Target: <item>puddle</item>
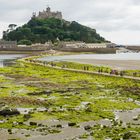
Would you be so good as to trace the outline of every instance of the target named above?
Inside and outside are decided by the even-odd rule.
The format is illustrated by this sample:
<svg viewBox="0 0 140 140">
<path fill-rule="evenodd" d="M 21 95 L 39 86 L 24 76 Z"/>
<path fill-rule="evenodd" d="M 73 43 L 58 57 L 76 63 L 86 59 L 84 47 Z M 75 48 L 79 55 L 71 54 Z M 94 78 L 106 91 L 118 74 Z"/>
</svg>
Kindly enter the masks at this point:
<svg viewBox="0 0 140 140">
<path fill-rule="evenodd" d="M 112 124 L 110 120 L 108 119 L 103 119 L 98 121 L 94 121 L 84 122 L 79 125 L 83 128 L 86 126 L 88 126 L 88 125 L 92 127 L 98 124 L 99 124 L 103 126 L 112 126 Z"/>
<path fill-rule="evenodd" d="M 136 109 L 128 111 L 116 111 L 115 114 L 115 120 L 119 120 L 123 122 L 124 123 L 128 123 L 137 122 L 133 120 L 138 117 L 140 114 L 140 108 L 137 109 Z M 140 123 L 140 120 L 138 120 L 136 121 Z"/>
<path fill-rule="evenodd" d="M 47 111 L 47 108 L 41 107 L 43 108 L 35 108 L 37 109 L 33 108 L 17 108 L 17 109 L 20 113 L 21 114 L 28 114 L 30 112 L 43 112 Z"/>
<path fill-rule="evenodd" d="M 28 113 L 33 111 L 33 108 L 16 108 L 20 113 L 21 114 L 28 114 Z"/>
</svg>

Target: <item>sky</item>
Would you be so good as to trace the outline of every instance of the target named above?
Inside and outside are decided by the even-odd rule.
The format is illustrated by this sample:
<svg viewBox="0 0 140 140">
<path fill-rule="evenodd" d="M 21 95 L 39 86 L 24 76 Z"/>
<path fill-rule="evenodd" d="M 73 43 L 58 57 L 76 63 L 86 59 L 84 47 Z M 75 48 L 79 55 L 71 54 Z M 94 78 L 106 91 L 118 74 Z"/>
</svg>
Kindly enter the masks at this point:
<svg viewBox="0 0 140 140">
<path fill-rule="evenodd" d="M 37 12 L 41 11 L 47 7 L 47 6 L 51 6 L 52 11 L 60 11 L 63 13 L 63 17 L 65 20 L 72 21 L 76 21 L 82 24 L 93 28 L 96 29 L 99 34 L 112 42 L 117 44 L 128 45 L 140 45 L 140 0 L 0 0 L 0 37 L 2 37 L 2 32 L 7 29 L 8 25 L 12 23 L 12 24 L 16 24 L 20 26 L 24 24 L 28 21 L 29 21 L 31 17 L 33 12 Z"/>
</svg>

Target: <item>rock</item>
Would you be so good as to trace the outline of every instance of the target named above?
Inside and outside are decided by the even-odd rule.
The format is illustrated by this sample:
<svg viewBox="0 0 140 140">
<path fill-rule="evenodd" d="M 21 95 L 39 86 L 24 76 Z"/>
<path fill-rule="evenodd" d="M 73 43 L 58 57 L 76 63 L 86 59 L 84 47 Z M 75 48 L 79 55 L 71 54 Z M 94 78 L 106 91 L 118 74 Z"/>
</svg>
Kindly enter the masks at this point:
<svg viewBox="0 0 140 140">
<path fill-rule="evenodd" d="M 63 125 L 59 124 L 55 127 L 60 128 L 62 128 L 62 126 Z"/>
<path fill-rule="evenodd" d="M 23 125 L 23 122 L 18 122 L 19 125 Z"/>
<path fill-rule="evenodd" d="M 10 129 L 7 130 L 9 134 L 12 134 L 12 130 Z"/>
<path fill-rule="evenodd" d="M 70 122 L 72 123 L 68 123 L 68 126 L 72 126 L 70 127 L 75 126 L 76 126 L 76 123 Z"/>
<path fill-rule="evenodd" d="M 44 125 L 42 124 L 38 124 L 38 127 L 44 127 Z"/>
<path fill-rule="evenodd" d="M 134 116 L 133 119 L 134 121 L 138 121 L 138 116 Z"/>
<path fill-rule="evenodd" d="M 5 105 L 5 103 L 1 102 L 0 103 L 0 108 L 4 107 Z"/>
<path fill-rule="evenodd" d="M 91 130 L 91 126 L 89 125 L 88 125 L 83 128 L 86 130 Z"/>
<path fill-rule="evenodd" d="M 34 126 L 32 125 L 37 125 L 37 123 L 35 122 L 30 122 L 30 125 Z"/>
<path fill-rule="evenodd" d="M 29 114 L 25 114 L 24 116 L 25 117 L 23 118 L 27 120 L 31 118 L 31 115 Z"/>
<path fill-rule="evenodd" d="M 95 134 L 92 132 L 91 131 L 90 136 L 93 136 Z"/>
<path fill-rule="evenodd" d="M 92 108 L 91 107 L 87 107 L 85 111 L 88 112 L 92 112 Z"/>
<path fill-rule="evenodd" d="M 30 137 L 32 135 L 28 134 L 26 135 L 24 136 L 26 137 Z"/>
<path fill-rule="evenodd" d="M 48 95 L 52 94 L 52 91 L 51 90 L 48 90 L 39 92 L 28 93 L 28 95 L 36 95 L 34 96 L 41 95 Z"/>
<path fill-rule="evenodd" d="M 135 132 L 129 132 L 131 131 L 124 133 L 123 138 L 125 140 L 132 139 L 136 139 L 136 137 L 134 136 L 136 136 Z"/>
<path fill-rule="evenodd" d="M 5 116 L 19 115 L 20 113 L 18 110 L 14 109 L 5 109 L 0 111 L 0 115 Z"/>
</svg>

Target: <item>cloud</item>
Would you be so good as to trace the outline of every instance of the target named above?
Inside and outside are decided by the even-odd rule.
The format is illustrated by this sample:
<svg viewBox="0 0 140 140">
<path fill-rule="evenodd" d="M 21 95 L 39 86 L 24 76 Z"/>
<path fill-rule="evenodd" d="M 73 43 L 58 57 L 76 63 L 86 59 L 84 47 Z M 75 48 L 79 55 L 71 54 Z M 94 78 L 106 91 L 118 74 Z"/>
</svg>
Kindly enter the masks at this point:
<svg viewBox="0 0 140 140">
<path fill-rule="evenodd" d="M 97 31 L 101 33 L 104 37 L 108 38 L 116 43 L 129 44 L 129 43 L 140 44 L 140 40 L 136 37 L 134 36 L 140 36 L 140 1 L 138 0 L 117 0 L 119 1 L 113 0 L 59 0 L 46 0 L 39 0 L 41 1 L 35 0 L 11 0 L 13 1 L 5 0 L 0 0 L 0 14 L 1 12 L 0 21 L 0 28 L 1 34 L 8 24 L 13 23 L 20 25 L 26 23 L 30 18 L 32 14 L 32 12 L 36 11 L 37 12 L 44 9 L 48 4 L 54 11 L 58 10 L 63 12 L 64 19 L 72 21 L 77 21 L 85 25 L 87 25 L 93 28 L 97 29 Z M 122 38 L 119 37 L 123 34 Z M 121 35 L 118 34 L 120 33 Z"/>
</svg>

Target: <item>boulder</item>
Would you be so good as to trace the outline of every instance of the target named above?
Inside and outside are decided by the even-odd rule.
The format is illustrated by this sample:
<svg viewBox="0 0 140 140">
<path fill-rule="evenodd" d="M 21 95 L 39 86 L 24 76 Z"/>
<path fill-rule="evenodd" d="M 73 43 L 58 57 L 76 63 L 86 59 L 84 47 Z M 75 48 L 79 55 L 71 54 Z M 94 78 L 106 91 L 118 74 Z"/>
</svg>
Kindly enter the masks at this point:
<svg viewBox="0 0 140 140">
<path fill-rule="evenodd" d="M 36 126 L 38 124 L 35 122 L 30 122 L 31 127 L 32 126 Z"/>
<path fill-rule="evenodd" d="M 4 109 L 0 111 L 0 115 L 5 116 L 19 115 L 20 113 L 18 110 L 14 109 Z"/>
<path fill-rule="evenodd" d="M 67 124 L 69 125 L 67 126 L 72 126 L 70 127 L 75 126 L 76 126 L 76 123 L 72 122 L 71 122 Z"/>
<path fill-rule="evenodd" d="M 85 131 L 86 129 L 87 131 L 92 129 L 90 125 L 88 125 L 84 127 Z"/>
</svg>

